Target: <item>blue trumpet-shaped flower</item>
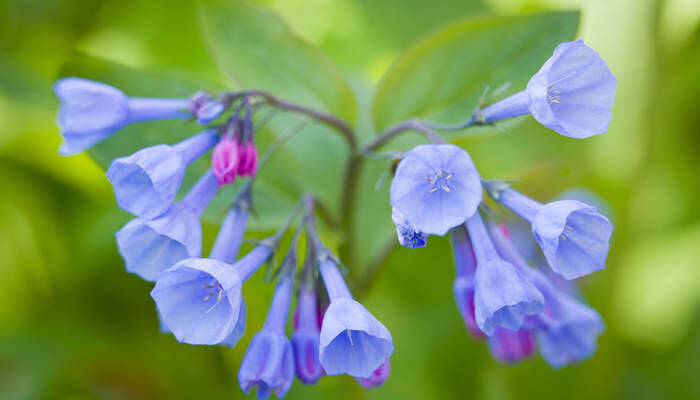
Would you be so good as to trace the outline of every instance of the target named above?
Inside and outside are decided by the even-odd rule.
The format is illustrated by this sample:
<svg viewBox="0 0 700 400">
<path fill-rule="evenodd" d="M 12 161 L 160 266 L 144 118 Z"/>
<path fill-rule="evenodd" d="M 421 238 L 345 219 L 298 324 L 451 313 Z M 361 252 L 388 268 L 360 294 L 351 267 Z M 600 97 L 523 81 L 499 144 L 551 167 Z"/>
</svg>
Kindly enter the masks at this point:
<svg viewBox="0 0 700 400">
<path fill-rule="evenodd" d="M 234 346 L 243 334 L 245 329 L 246 308 L 241 292 L 242 283 L 259 268 L 271 253 L 269 247 L 261 245 L 237 262 L 231 265 L 241 244 L 247 221 L 248 210 L 234 204 L 224 220 L 209 258 L 189 258 L 179 262 L 159 275 L 151 295 L 154 299 L 163 325 L 181 342 L 192 344 L 220 344 Z"/>
<path fill-rule="evenodd" d="M 115 159 L 110 166 L 106 174 L 113 186 L 116 199 L 119 207 L 140 217 L 150 219 L 162 214 L 172 203 L 184 178 L 186 166 L 211 149 L 217 142 L 218 136 L 214 130 L 207 130 L 172 146 L 166 145 L 158 145 L 142 149 L 130 156 Z"/>
<path fill-rule="evenodd" d="M 500 202 L 531 223 L 533 235 L 543 252 L 552 270 L 567 279 L 574 279 L 604 268 L 609 246 L 609 242 L 613 229 L 612 225 L 606 217 L 598 213 L 595 207 L 573 200 L 556 201 L 543 205 L 511 189 L 505 189 L 499 192 L 498 198 Z"/>
<path fill-rule="evenodd" d="M 318 265 L 331 302 L 325 314 L 321 328 L 319 356 L 321 364 L 328 375 L 348 374 L 355 377 L 367 378 L 390 357 L 394 349 L 392 337 L 387 328 L 371 314 L 358 302 L 353 299 L 334 261 L 330 258 L 324 258 Z"/>
<path fill-rule="evenodd" d="M 424 233 L 416 230 L 415 226 L 409 221 L 394 207 L 392 210 L 392 219 L 396 227 L 398 241 L 402 246 L 410 248 L 418 248 L 425 247 L 427 243 L 427 235 Z"/>
<path fill-rule="evenodd" d="M 493 335 L 489 338 L 488 343 L 490 351 L 493 357 L 503 363 L 509 364 L 516 363 L 534 354 L 536 349 L 534 333 L 530 330 L 522 328 L 516 331 L 505 329 L 500 327 L 495 330 Z"/>
<path fill-rule="evenodd" d="M 389 378 L 391 371 L 390 361 L 387 359 L 384 363 L 373 372 L 370 377 L 366 378 L 355 378 L 358 383 L 365 388 L 369 389 L 383 385 L 385 381 Z"/>
<path fill-rule="evenodd" d="M 304 384 L 312 384 L 318 381 L 324 373 L 319 361 L 319 351 L 320 329 L 318 321 L 317 299 L 313 288 L 303 284 L 299 291 L 298 297 L 297 316 L 297 323 L 294 332 L 291 337 L 292 348 L 294 352 L 295 368 L 297 376 Z"/>
<path fill-rule="evenodd" d="M 124 259 L 127 271 L 135 273 L 144 279 L 150 281 L 154 281 L 160 272 L 174 265 L 184 259 L 201 256 L 202 235 L 200 218 L 201 214 L 218 190 L 216 179 L 212 172 L 208 171 L 194 186 L 181 202 L 175 203 L 163 214 L 154 219 L 136 218 L 127 223 L 121 230 L 116 233 L 118 248 L 120 253 Z"/>
<path fill-rule="evenodd" d="M 581 40 L 570 42 L 563 42 L 556 47 L 552 56 L 530 80 L 526 89 L 479 111 L 478 118 L 485 123 L 530 113 L 538 122 L 563 135 L 574 138 L 585 138 L 606 132 L 611 121 L 617 81 L 610 71 L 606 63 L 595 50 L 589 47 Z"/>
<path fill-rule="evenodd" d="M 544 308 L 544 300 L 541 293 L 529 282 L 522 275 L 512 264 L 502 259 L 498 254 L 491 240 L 478 211 L 471 218 L 467 220 L 466 224 L 477 261 L 475 280 L 475 315 L 478 326 L 486 335 L 491 336 L 498 325 L 511 330 L 517 330 L 522 326 L 526 317 L 542 312 Z"/>
<path fill-rule="evenodd" d="M 527 265 L 500 227 L 491 227 L 491 234 L 500 255 L 513 263 L 523 274 L 543 295 L 546 305 L 544 311 L 536 316 L 532 317 L 538 346 L 543 357 L 552 367 L 559 368 L 569 364 L 587 359 L 595 353 L 598 336 L 604 331 L 604 324 L 599 314 L 593 309 L 563 290 L 559 289 L 544 273 Z"/>
<path fill-rule="evenodd" d="M 455 145 L 443 144 L 439 145 L 420 145 L 405 154 L 398 166 L 391 187 L 391 205 L 413 225 L 414 230 L 426 234 L 444 235 L 449 229 L 462 223 L 475 212 L 482 199 L 482 189 L 479 175 L 468 153 Z"/>
<path fill-rule="evenodd" d="M 60 101 L 60 105 L 57 120 L 64 141 L 58 150 L 61 155 L 71 155 L 80 152 L 105 139 L 125 126 L 131 123 L 162 119 L 187 118 L 193 116 L 189 110 L 190 100 L 182 99 L 134 98 L 128 97 L 119 90 L 106 84 L 78 78 L 70 77 L 59 80 L 54 86 L 54 91 Z"/>
<path fill-rule="evenodd" d="M 288 273 L 278 282 L 268 315 L 262 330 L 255 335 L 252 340 L 241 365 L 238 375 L 239 382 L 243 391 L 248 394 L 253 387 L 257 387 L 257 398 L 266 399 L 273 390 L 278 398 L 282 398 L 290 388 L 294 378 L 294 358 L 292 345 L 285 335 L 284 330 L 293 288 L 293 277 L 292 273 Z"/>
<path fill-rule="evenodd" d="M 450 230 L 452 241 L 453 253 L 456 271 L 456 278 L 453 285 L 453 292 L 458 309 L 466 326 L 470 333 L 475 338 L 480 338 L 484 336 L 477 324 L 475 319 L 474 292 L 474 279 L 476 268 L 476 259 L 464 225 Z"/>
</svg>

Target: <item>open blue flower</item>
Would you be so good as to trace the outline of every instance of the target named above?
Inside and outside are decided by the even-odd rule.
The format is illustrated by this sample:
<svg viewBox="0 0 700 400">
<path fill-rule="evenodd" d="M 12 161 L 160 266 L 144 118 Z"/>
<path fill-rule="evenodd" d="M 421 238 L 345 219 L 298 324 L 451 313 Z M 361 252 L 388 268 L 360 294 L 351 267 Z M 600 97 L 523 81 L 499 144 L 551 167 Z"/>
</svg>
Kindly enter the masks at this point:
<svg viewBox="0 0 700 400">
<path fill-rule="evenodd" d="M 392 210 L 392 219 L 396 226 L 398 241 L 402 246 L 410 248 L 418 248 L 425 247 L 427 243 L 427 234 L 416 230 L 415 226 L 409 221 L 394 207 Z"/>
<path fill-rule="evenodd" d="M 189 110 L 190 100 L 182 99 L 134 98 L 128 97 L 119 90 L 106 84 L 79 78 L 70 77 L 59 80 L 53 87 L 55 93 L 60 101 L 60 105 L 57 120 L 64 141 L 58 150 L 61 155 L 70 155 L 78 153 L 107 138 L 128 124 L 138 122 L 161 119 L 186 118 L 193 116 Z"/>
<path fill-rule="evenodd" d="M 154 219 L 138 218 L 129 221 L 121 230 L 116 233 L 118 249 L 125 261 L 127 271 L 137 274 L 145 280 L 154 281 L 160 272 L 174 265 L 184 259 L 201 256 L 202 236 L 200 216 L 218 189 L 216 179 L 210 170 L 199 180 L 181 202 L 172 204 L 163 214 Z"/>
<path fill-rule="evenodd" d="M 318 322 L 317 298 L 313 288 L 303 284 L 299 291 L 298 297 L 297 316 L 297 325 L 291 337 L 291 341 L 294 353 L 296 375 L 304 384 L 312 384 L 318 381 L 324 373 L 323 369 L 320 364 L 319 357 L 320 328 Z"/>
<path fill-rule="evenodd" d="M 192 258 L 181 261 L 161 274 L 151 294 L 156 303 L 165 324 L 179 342 L 211 345 L 221 343 L 236 331 L 243 331 L 245 327 L 245 306 L 241 292 L 243 280 L 237 268 L 214 259 Z"/>
<path fill-rule="evenodd" d="M 259 245 L 234 264 L 213 258 L 192 258 L 184 260 L 161 273 L 151 294 L 155 301 L 163 321 L 179 342 L 208 345 L 221 344 L 234 347 L 245 331 L 246 306 L 241 291 L 242 285 L 267 259 L 271 254 L 271 249 L 264 245 Z"/>
<path fill-rule="evenodd" d="M 214 146 L 218 140 L 218 136 L 214 130 L 207 130 L 172 146 L 166 145 L 158 145 L 142 149 L 130 156 L 115 159 L 111 164 L 106 174 L 113 186 L 116 199 L 119 207 L 140 217 L 147 218 L 154 218 L 163 213 L 172 203 L 178 191 L 184 177 L 187 166 Z"/>
<path fill-rule="evenodd" d="M 325 314 L 321 328 L 319 356 L 321 364 L 328 375 L 348 374 L 355 377 L 367 378 L 390 357 L 394 350 L 393 341 L 391 335 L 384 325 L 371 314 L 358 302 L 353 299 L 334 261 L 327 257 L 318 265 L 331 302 Z"/>
<path fill-rule="evenodd" d="M 405 154 L 398 166 L 391 187 L 391 205 L 413 225 L 415 230 L 427 234 L 444 235 L 449 229 L 462 223 L 475 212 L 482 199 L 482 189 L 479 175 L 468 153 L 455 145 L 443 144 L 439 145 L 420 145 Z"/>
<path fill-rule="evenodd" d="M 609 248 L 609 242 L 613 229 L 612 225 L 606 217 L 598 213 L 595 207 L 573 200 L 564 200 L 551 202 L 543 205 L 511 189 L 506 189 L 499 192 L 499 201 L 532 224 L 533 236 L 541 248 L 552 270 L 567 279 L 574 279 L 604 268 Z"/>
<path fill-rule="evenodd" d="M 512 264 L 502 259 L 497 253 L 478 211 L 468 220 L 466 224 L 477 261 L 475 280 L 475 315 L 478 326 L 486 335 L 491 336 L 498 325 L 513 331 L 519 329 L 527 316 L 538 314 L 544 310 L 544 300 L 541 293 L 529 282 L 522 275 Z"/>
<path fill-rule="evenodd" d="M 580 40 L 570 42 L 563 42 L 556 47 L 552 56 L 530 80 L 526 89 L 479 111 L 477 118 L 486 123 L 530 113 L 541 124 L 565 136 L 576 138 L 585 138 L 606 132 L 611 121 L 617 81 L 610 71 L 606 63 L 598 53 Z"/>
<path fill-rule="evenodd" d="M 293 288 L 293 277 L 292 273 L 288 273 L 278 282 L 275 292 L 263 329 L 254 336 L 243 360 L 238 375 L 239 382 L 243 391 L 248 394 L 253 387 L 257 387 L 257 398 L 264 399 L 268 397 L 273 390 L 278 398 L 283 398 L 291 386 L 294 378 L 294 358 L 292 345 L 285 335 L 284 330 Z"/>
</svg>

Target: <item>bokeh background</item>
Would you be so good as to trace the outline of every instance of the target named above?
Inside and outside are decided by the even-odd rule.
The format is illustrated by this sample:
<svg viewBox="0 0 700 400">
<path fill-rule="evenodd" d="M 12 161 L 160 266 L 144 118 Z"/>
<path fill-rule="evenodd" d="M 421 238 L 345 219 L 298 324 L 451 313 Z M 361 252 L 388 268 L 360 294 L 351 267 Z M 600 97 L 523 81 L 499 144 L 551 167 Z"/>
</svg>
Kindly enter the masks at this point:
<svg viewBox="0 0 700 400">
<path fill-rule="evenodd" d="M 583 141 L 559 137 L 527 118 L 506 128 L 512 133 L 456 140 L 469 150 L 484 176 L 521 180 L 520 189 L 544 201 L 569 188 L 586 187 L 607 201 L 616 228 L 607 268 L 580 283 L 586 299 L 602 313 L 607 325 L 594 358 L 555 372 L 539 357 L 511 367 L 493 361 L 484 343 L 473 342 L 467 335 L 452 299 L 453 265 L 447 238 L 431 238 L 429 247 L 420 251 L 394 250 L 362 301 L 391 329 L 396 345 L 391 377 L 383 387 L 367 392 L 348 377 L 325 378 L 314 388 L 295 383 L 287 398 L 462 399 L 700 399 L 700 210 L 700 160 L 700 2 L 693 0 L 334 0 L 271 0 L 259 2 L 283 17 L 297 34 L 321 49 L 350 82 L 361 108 L 369 108 L 373 88 L 394 59 L 416 40 L 453 21 L 476 16 L 525 13 L 542 10 L 575 9 L 582 11 L 577 35 L 600 52 L 619 81 L 613 121 L 608 134 Z M 248 336 L 234 349 L 183 345 L 160 333 L 148 283 L 125 272 L 112 235 L 129 217 L 118 209 L 102 169 L 86 153 L 64 159 L 56 154 L 60 139 L 54 121 L 57 103 L 50 89 L 66 60 L 79 53 L 132 67 L 178 67 L 200 76 L 214 75 L 207 51 L 193 31 L 197 17 L 195 2 L 172 0 L 2 0 L 0 10 L 0 399 L 140 399 L 243 398 L 235 375 L 251 335 L 261 325 L 272 290 L 257 275 L 245 291 L 249 305 Z M 370 122 L 358 124 L 366 137 L 373 135 Z M 371 194 L 387 204 L 386 190 Z M 362 271 L 351 270 L 350 278 L 357 278 Z M 215 229 L 207 224 L 209 238 Z"/>
</svg>

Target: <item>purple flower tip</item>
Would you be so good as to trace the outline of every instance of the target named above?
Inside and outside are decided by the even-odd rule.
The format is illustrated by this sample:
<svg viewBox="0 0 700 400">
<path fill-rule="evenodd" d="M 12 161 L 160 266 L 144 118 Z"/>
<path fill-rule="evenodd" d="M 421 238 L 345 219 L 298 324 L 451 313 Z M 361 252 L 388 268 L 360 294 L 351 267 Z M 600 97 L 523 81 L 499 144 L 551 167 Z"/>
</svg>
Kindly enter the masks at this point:
<svg viewBox="0 0 700 400">
<path fill-rule="evenodd" d="M 238 175 L 253 177 L 257 171 L 258 165 L 258 152 L 257 148 L 252 140 L 240 146 L 240 160 L 237 171 Z"/>
<path fill-rule="evenodd" d="M 366 378 L 355 378 L 358 383 L 365 388 L 370 389 L 376 387 L 382 386 L 387 379 L 389 378 L 391 370 L 390 361 L 387 359 L 383 364 L 374 371 L 370 377 Z"/>
<path fill-rule="evenodd" d="M 514 331 L 502 328 L 497 328 L 494 333 L 488 340 L 489 348 L 493 357 L 502 362 L 509 364 L 516 363 L 534 354 L 536 348 L 534 335 L 531 331 L 524 329 Z"/>
</svg>

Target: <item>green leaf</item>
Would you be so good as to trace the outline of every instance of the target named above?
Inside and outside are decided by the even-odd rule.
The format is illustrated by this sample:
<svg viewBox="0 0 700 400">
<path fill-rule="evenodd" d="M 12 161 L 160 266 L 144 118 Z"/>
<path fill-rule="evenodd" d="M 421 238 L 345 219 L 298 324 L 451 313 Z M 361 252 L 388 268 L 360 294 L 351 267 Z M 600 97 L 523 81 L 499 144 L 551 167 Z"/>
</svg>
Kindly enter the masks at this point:
<svg viewBox="0 0 700 400">
<path fill-rule="evenodd" d="M 434 119 L 443 122 L 455 122 L 467 119 L 475 107 L 479 97 L 488 85 L 493 89 L 511 81 L 510 92 L 522 90 L 530 76 L 535 73 L 551 54 L 556 44 L 573 38 L 577 28 L 579 13 L 566 11 L 502 17 L 494 17 L 471 19 L 454 24 L 420 41 L 400 57 L 383 77 L 378 87 L 372 107 L 374 121 L 379 131 L 410 117 L 421 117 Z"/>
<path fill-rule="evenodd" d="M 201 26 L 205 40 L 213 56 L 218 62 L 222 70 L 236 86 L 242 89 L 262 89 L 289 101 L 316 109 L 324 110 L 353 123 L 357 112 L 353 94 L 349 86 L 335 68 L 319 50 L 301 39 L 274 13 L 239 2 L 226 2 L 224 3 L 202 5 L 200 15 Z"/>
</svg>

